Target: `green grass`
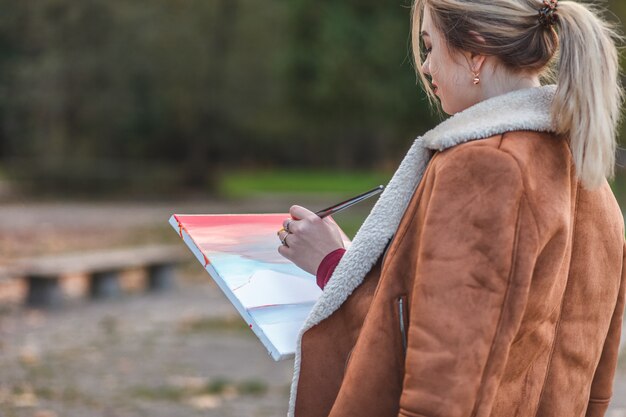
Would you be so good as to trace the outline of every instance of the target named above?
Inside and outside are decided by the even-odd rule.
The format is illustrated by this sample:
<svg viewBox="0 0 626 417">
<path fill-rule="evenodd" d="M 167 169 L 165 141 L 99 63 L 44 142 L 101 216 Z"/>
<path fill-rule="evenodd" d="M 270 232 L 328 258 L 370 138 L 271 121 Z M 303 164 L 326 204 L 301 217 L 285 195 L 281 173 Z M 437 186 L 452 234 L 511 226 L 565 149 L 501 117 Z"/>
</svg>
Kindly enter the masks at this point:
<svg viewBox="0 0 626 417">
<path fill-rule="evenodd" d="M 361 226 L 366 217 L 369 212 L 370 207 L 368 206 L 368 211 L 358 211 L 354 210 L 352 213 L 349 209 L 343 212 L 335 214 L 333 217 L 336 222 L 341 228 L 348 237 L 352 240 L 358 230 Z"/>
<path fill-rule="evenodd" d="M 218 187 L 221 196 L 232 198 L 240 198 L 262 194 L 305 194 L 336 193 L 359 194 L 375 187 L 380 184 L 386 184 L 391 176 L 374 172 L 345 172 L 294 170 L 282 170 L 280 171 L 236 171 L 223 174 Z"/>
<path fill-rule="evenodd" d="M 265 393 L 268 389 L 267 384 L 263 381 L 256 379 L 250 379 L 241 382 L 236 385 L 237 390 L 240 394 L 247 395 L 261 395 Z"/>
<path fill-rule="evenodd" d="M 242 381 L 236 382 L 223 377 L 217 377 L 208 381 L 202 387 L 194 388 L 189 388 L 164 385 L 152 387 L 140 386 L 134 387 L 130 392 L 132 397 L 148 400 L 157 401 L 182 402 L 192 397 L 200 395 L 221 395 L 231 391 L 239 395 L 247 395 L 256 396 L 264 394 L 268 391 L 268 385 L 263 381 L 259 379 L 247 379 Z"/>
<path fill-rule="evenodd" d="M 287 170 L 279 171 L 234 171 L 223 175 L 219 185 L 220 195 L 227 198 L 235 198 L 256 197 L 264 195 L 280 195 L 288 197 L 295 197 L 303 195 L 328 196 L 320 199 L 326 201 L 318 209 L 369 190 L 381 184 L 386 185 L 390 179 L 390 175 L 376 172 L 366 172 Z M 376 197 L 341 213 L 336 214 L 334 218 L 348 236 L 352 238 L 366 217 L 377 198 Z"/>
<path fill-rule="evenodd" d="M 233 385 L 231 381 L 222 377 L 218 377 L 214 379 L 209 381 L 208 381 L 203 388 L 199 393 L 204 394 L 220 394 L 224 392 L 228 387 Z"/>
</svg>

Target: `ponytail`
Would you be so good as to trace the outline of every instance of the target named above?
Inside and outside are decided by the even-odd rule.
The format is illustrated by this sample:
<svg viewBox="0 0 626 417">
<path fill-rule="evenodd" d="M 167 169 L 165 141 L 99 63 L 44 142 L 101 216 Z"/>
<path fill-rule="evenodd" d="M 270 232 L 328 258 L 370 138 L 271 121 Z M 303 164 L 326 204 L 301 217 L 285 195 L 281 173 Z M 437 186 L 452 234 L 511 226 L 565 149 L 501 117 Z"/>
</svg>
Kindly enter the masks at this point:
<svg viewBox="0 0 626 417">
<path fill-rule="evenodd" d="M 614 178 L 614 172 L 616 145 L 616 135 L 624 96 L 619 77 L 619 55 L 613 39 L 619 39 L 615 30 L 595 13 L 591 6 L 584 5 L 571 1 L 563 1 L 558 3 L 560 55 L 558 59 L 558 84 L 551 110 L 552 116 L 557 133 L 568 135 L 570 139 L 570 146 L 578 176 L 584 187 L 590 189 L 600 186 L 605 178 Z"/>
</svg>

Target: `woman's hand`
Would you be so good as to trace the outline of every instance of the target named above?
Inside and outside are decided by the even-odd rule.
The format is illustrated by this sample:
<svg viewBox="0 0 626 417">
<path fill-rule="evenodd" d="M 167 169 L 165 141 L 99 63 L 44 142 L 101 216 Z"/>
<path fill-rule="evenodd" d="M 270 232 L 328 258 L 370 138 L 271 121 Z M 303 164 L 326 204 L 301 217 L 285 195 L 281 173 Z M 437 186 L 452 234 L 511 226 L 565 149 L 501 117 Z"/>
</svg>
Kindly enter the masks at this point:
<svg viewBox="0 0 626 417">
<path fill-rule="evenodd" d="M 284 244 L 278 247 L 279 253 L 305 271 L 315 275 L 318 267 L 326 255 L 335 250 L 344 247 L 339 227 L 328 217 L 323 219 L 304 207 L 294 205 L 290 209 L 291 218 L 284 221 L 283 228 L 279 233 L 279 237 Z"/>
</svg>

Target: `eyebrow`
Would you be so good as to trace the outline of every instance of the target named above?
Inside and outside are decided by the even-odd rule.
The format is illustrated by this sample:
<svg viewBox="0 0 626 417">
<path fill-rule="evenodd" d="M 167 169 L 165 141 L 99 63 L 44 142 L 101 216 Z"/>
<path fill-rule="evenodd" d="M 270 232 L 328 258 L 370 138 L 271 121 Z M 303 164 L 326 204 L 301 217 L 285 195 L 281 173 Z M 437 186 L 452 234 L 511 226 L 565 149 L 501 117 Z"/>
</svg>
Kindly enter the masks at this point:
<svg viewBox="0 0 626 417">
<path fill-rule="evenodd" d="M 422 38 L 423 37 L 429 37 L 431 36 L 427 33 L 429 32 L 423 31 L 421 33 Z"/>
</svg>

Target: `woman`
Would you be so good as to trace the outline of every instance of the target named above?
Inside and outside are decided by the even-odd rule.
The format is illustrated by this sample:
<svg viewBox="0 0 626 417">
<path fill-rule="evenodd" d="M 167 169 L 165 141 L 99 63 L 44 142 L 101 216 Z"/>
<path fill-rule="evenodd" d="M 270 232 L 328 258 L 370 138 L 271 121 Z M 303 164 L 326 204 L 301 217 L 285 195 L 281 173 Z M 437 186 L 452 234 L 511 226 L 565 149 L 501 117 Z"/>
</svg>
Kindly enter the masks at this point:
<svg viewBox="0 0 626 417">
<path fill-rule="evenodd" d="M 610 27 L 589 7 L 571 1 L 503 0 L 416 0 L 413 9 L 413 49 L 427 93 L 438 98 L 445 113 L 455 115 L 416 140 L 345 254 L 335 225 L 298 206 L 292 207 L 281 234 L 280 253 L 314 275 L 324 290 L 302 329 L 297 350 L 289 413 L 297 417 L 342 416 L 468 417 L 473 416 L 603 416 L 608 406 L 617 358 L 624 301 L 624 227 L 622 215 L 606 179 L 613 174 L 616 128 L 623 96 L 618 81 L 618 56 Z M 541 86 L 540 81 L 554 57 L 558 57 L 557 86 Z M 420 35 L 427 57 L 422 64 Z"/>
</svg>

